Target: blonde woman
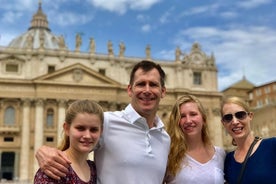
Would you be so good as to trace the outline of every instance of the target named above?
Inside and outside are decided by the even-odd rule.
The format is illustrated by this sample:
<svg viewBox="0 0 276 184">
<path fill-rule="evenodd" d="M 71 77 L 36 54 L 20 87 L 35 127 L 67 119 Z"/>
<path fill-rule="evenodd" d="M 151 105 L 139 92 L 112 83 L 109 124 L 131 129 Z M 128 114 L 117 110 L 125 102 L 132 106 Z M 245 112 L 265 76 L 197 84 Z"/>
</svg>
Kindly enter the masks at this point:
<svg viewBox="0 0 276 184">
<path fill-rule="evenodd" d="M 275 155 L 276 151 L 276 137 L 272 138 L 265 139 L 261 139 L 254 136 L 251 132 L 251 122 L 253 118 L 253 114 L 245 101 L 237 97 L 231 97 L 224 100 L 222 104 L 221 111 L 222 118 L 221 121 L 228 133 L 232 136 L 233 140 L 233 144 L 237 146 L 235 150 L 227 154 L 225 161 L 224 172 L 225 170 L 225 180 L 230 184 L 244 183 L 257 184 L 276 184 L 276 159 Z M 245 160 L 247 154 L 251 146 L 252 148 L 251 154 L 249 151 L 247 162 Z M 241 172 L 243 163 L 245 163 L 244 171 L 242 175 Z"/>
<path fill-rule="evenodd" d="M 174 105 L 167 125 L 167 131 L 171 138 L 171 142 L 170 151 L 168 159 L 167 173 L 163 183 L 170 184 L 211 184 L 224 184 L 223 168 L 225 153 L 223 149 L 213 145 L 211 142 L 208 131 L 207 115 L 200 101 L 194 95 L 184 95 L 179 98 Z"/>
</svg>

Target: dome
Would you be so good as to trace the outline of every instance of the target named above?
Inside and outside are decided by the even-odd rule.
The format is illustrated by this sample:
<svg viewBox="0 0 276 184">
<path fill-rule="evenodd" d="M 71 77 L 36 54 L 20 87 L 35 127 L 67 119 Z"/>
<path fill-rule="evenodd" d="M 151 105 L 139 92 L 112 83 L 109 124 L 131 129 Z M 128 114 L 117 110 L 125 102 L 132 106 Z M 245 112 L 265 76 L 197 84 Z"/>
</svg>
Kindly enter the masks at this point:
<svg viewBox="0 0 276 184">
<path fill-rule="evenodd" d="M 64 38 L 61 36 L 57 36 L 51 33 L 51 31 L 48 26 L 47 16 L 43 13 L 41 5 L 43 3 L 39 2 L 39 4 L 38 11 L 34 14 L 31 22 L 31 26 L 29 27 L 28 31 L 19 36 L 11 41 L 8 46 L 8 47 L 15 48 L 24 48 L 35 49 L 39 48 L 50 49 L 62 49 L 66 48 L 64 41 Z"/>
</svg>

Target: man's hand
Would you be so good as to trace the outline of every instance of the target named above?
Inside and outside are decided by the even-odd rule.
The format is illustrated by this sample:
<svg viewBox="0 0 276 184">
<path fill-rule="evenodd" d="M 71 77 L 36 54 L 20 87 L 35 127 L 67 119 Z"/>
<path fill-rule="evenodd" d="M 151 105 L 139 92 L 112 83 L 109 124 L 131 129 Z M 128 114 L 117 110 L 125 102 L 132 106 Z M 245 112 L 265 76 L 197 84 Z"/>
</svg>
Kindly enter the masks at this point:
<svg viewBox="0 0 276 184">
<path fill-rule="evenodd" d="M 35 155 L 38 161 L 38 163 L 40 167 L 46 175 L 54 179 L 58 180 L 62 177 L 63 177 L 67 174 L 69 165 L 71 164 L 71 162 L 66 156 L 63 152 L 55 148 L 52 148 L 48 146 L 43 146 L 39 148 Z"/>
</svg>

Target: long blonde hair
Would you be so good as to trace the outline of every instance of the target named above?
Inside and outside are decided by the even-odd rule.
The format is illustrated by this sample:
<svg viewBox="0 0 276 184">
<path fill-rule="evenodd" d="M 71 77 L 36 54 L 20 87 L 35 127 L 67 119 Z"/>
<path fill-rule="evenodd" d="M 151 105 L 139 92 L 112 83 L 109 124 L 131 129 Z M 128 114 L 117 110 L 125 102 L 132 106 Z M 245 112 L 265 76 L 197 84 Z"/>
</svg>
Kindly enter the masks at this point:
<svg viewBox="0 0 276 184">
<path fill-rule="evenodd" d="M 93 101 L 87 100 L 78 100 L 76 101 L 75 101 L 71 104 L 70 105 L 66 111 L 65 119 L 65 123 L 66 123 L 69 125 L 71 125 L 72 121 L 76 118 L 77 114 L 82 113 L 94 114 L 99 116 L 102 123 L 101 126 L 101 130 L 103 127 L 103 122 L 104 118 L 103 111 L 102 107 L 97 103 Z M 62 139 L 60 144 L 57 148 L 63 151 L 69 148 L 70 145 L 69 136 L 67 136 L 64 132 L 63 135 L 63 139 Z"/>
<path fill-rule="evenodd" d="M 205 110 L 200 101 L 195 96 L 191 95 L 184 95 L 177 99 L 172 109 L 166 129 L 171 138 L 170 152 L 168 158 L 167 170 L 167 174 L 171 176 L 175 176 L 180 170 L 182 165 L 182 162 L 184 158 L 187 151 L 187 145 L 186 140 L 184 136 L 184 134 L 179 126 L 179 122 L 181 117 L 180 110 L 180 106 L 183 104 L 191 102 L 197 104 L 199 110 L 202 116 L 204 122 L 202 130 L 202 140 L 205 145 L 211 144 L 211 141 L 207 124 L 207 115 Z"/>
</svg>

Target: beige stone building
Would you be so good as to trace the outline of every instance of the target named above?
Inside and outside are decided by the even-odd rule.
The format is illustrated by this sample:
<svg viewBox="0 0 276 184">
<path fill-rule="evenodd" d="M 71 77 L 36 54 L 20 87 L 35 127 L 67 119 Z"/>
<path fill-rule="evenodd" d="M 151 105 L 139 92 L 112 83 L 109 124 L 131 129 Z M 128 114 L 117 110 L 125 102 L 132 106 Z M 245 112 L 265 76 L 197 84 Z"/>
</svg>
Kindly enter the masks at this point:
<svg viewBox="0 0 276 184">
<path fill-rule="evenodd" d="M 263 137 L 267 137 L 276 136 L 276 82 L 274 79 L 274 81 L 252 88 L 248 93 L 250 106 L 252 107 L 254 114 L 254 118 L 252 122 L 252 130 L 253 128 L 255 134 L 260 136 Z"/>
<path fill-rule="evenodd" d="M 92 99 L 101 104 L 105 110 L 119 110 L 125 107 L 129 101 L 126 91 L 130 72 L 134 64 L 144 59 L 151 59 L 150 46 L 145 47 L 145 57 L 125 56 L 124 51 L 126 47 L 122 42 L 119 54 L 113 52 L 111 40 L 107 47 L 107 53 L 96 53 L 94 39 L 90 39 L 89 51 L 81 51 L 82 40 L 81 35 L 76 35 L 76 44 L 74 50 L 69 50 L 63 37 L 58 36 L 51 32 L 46 15 L 42 10 L 41 3 L 39 3 L 39 8 L 33 16 L 28 30 L 11 41 L 9 45 L 0 47 L 0 179 L 17 180 L 21 182 L 31 182 L 38 167 L 34 155 L 36 150 L 42 145 L 56 146 L 60 139 L 65 112 L 69 103 L 77 99 Z M 217 81 L 217 68 L 214 56 L 209 56 L 204 53 L 198 43 L 194 43 L 191 47 L 190 53 L 184 54 L 177 47 L 175 59 L 170 61 L 156 60 L 163 68 L 167 75 L 166 81 L 167 95 L 162 101 L 157 114 L 166 121 L 172 105 L 179 96 L 189 93 L 199 97 L 208 112 L 211 135 L 215 145 L 223 146 L 222 133 L 219 111 L 219 106 L 222 95 L 218 90 Z"/>
</svg>

